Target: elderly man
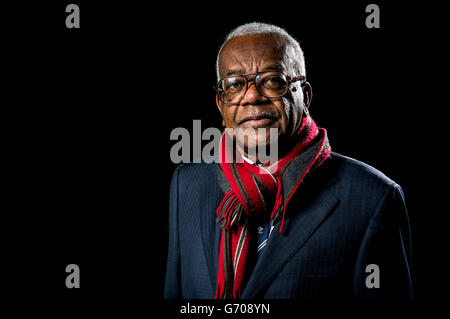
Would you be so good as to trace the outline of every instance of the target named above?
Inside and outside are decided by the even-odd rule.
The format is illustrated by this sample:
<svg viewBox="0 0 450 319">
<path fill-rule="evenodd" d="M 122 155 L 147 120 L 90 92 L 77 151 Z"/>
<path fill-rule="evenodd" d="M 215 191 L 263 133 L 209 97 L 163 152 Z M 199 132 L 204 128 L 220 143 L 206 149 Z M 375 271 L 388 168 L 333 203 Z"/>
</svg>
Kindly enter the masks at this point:
<svg viewBox="0 0 450 319">
<path fill-rule="evenodd" d="M 170 194 L 170 234 L 165 289 L 165 298 L 344 298 L 349 299 L 412 298 L 412 291 L 410 272 L 410 243 L 409 224 L 401 187 L 377 170 L 356 160 L 332 152 L 326 130 L 317 126 L 309 114 L 308 109 L 312 96 L 311 86 L 306 80 L 303 54 L 298 42 L 283 29 L 269 24 L 249 23 L 238 27 L 228 35 L 217 57 L 218 80 L 216 102 L 226 128 L 220 143 L 220 162 L 211 164 L 191 164 L 179 166 L 174 173 Z M 276 143 L 278 160 L 262 161 L 257 146 Z M 233 130 L 239 129 L 247 134 L 229 134 Z M 227 154 L 231 160 L 224 160 Z"/>
</svg>

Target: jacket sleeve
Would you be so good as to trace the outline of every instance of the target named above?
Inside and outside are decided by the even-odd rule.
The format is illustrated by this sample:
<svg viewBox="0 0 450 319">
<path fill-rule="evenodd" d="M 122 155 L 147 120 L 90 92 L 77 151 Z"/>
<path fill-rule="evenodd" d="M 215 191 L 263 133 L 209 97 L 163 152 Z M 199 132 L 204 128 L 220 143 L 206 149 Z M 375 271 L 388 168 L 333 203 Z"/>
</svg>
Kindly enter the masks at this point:
<svg viewBox="0 0 450 319">
<path fill-rule="evenodd" d="M 360 246 L 355 266 L 353 283 L 355 299 L 412 299 L 413 293 L 410 269 L 411 261 L 411 240 L 410 227 L 402 189 L 399 185 L 393 184 L 387 191 L 377 206 L 371 218 Z"/>
<path fill-rule="evenodd" d="M 166 270 L 164 293 L 164 299 L 174 299 L 181 298 L 180 269 L 180 253 L 178 227 L 178 181 L 180 166 L 178 166 L 173 175 L 170 188 L 169 217 L 169 235 L 168 252 Z"/>
</svg>

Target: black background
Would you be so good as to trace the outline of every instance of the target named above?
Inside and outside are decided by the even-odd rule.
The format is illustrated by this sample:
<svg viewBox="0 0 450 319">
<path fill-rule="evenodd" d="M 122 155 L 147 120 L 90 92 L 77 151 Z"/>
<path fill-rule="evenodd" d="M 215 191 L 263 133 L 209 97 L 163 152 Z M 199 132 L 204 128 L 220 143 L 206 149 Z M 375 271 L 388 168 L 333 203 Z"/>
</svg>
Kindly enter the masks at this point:
<svg viewBox="0 0 450 319">
<path fill-rule="evenodd" d="M 408 2 L 377 1 L 381 14 L 381 29 L 366 29 L 365 24 L 367 1 L 334 2 L 330 1 L 224 2 L 213 3 L 183 2 L 81 1 L 70 1 L 21 3 L 1 8 L 4 58 L 4 117 L 6 201 L 3 245 L 6 251 L 3 275 L 13 298 L 27 296 L 69 306 L 100 305 L 105 309 L 127 300 L 148 302 L 148 308 L 161 306 L 167 244 L 168 193 L 171 176 L 176 166 L 170 161 L 169 152 L 175 142 L 168 138 L 175 127 L 184 127 L 192 132 L 192 120 L 201 118 L 202 128 L 220 127 L 221 119 L 214 102 L 215 62 L 217 51 L 228 31 L 242 23 L 258 21 L 280 25 L 299 40 L 305 53 L 307 77 L 312 86 L 314 95 L 310 111 L 318 125 L 327 128 L 333 150 L 375 166 L 403 187 L 411 220 L 414 239 L 413 274 L 417 304 L 428 305 L 447 297 L 441 290 L 446 284 L 445 241 L 445 189 L 439 181 L 445 181 L 446 161 L 442 120 L 446 103 L 437 96 L 442 70 L 438 60 L 444 40 L 442 9 L 436 4 L 418 5 Z M 71 263 L 79 264 L 81 271 L 81 290 L 65 288 L 65 266 Z M 65 7 L 70 3 L 79 4 L 81 12 L 81 29 L 67 29 Z M 195 76 L 196 95 L 188 84 Z"/>
</svg>

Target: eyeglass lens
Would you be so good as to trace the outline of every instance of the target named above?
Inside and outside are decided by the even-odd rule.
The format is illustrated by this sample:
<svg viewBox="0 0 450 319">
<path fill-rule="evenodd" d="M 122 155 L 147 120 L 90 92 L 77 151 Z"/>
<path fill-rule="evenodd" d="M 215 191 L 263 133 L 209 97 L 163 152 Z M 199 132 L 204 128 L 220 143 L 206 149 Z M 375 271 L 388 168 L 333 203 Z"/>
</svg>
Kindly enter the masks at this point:
<svg viewBox="0 0 450 319">
<path fill-rule="evenodd" d="M 279 97 L 285 94 L 288 88 L 288 83 L 285 75 L 278 72 L 265 72 L 259 74 L 254 78 L 256 87 L 260 94 L 267 97 Z M 223 79 L 219 82 L 220 92 L 219 98 L 226 103 L 236 103 L 242 100 L 247 90 L 249 80 L 244 76 L 238 76 L 234 77 L 230 77 Z"/>
</svg>

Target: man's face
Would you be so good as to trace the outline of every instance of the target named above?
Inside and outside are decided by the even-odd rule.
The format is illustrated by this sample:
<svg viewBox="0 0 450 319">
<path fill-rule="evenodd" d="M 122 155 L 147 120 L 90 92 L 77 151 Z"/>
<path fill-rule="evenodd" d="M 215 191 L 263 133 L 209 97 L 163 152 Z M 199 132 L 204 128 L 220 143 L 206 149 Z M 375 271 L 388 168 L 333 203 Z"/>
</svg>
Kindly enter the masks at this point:
<svg viewBox="0 0 450 319">
<path fill-rule="evenodd" d="M 255 130 L 249 130 L 248 139 L 244 139 L 237 134 L 236 140 L 241 148 L 250 149 L 258 145 L 268 145 L 270 141 L 269 128 L 275 128 L 278 133 L 277 136 L 272 136 L 272 141 L 275 142 L 287 140 L 292 135 L 301 116 L 301 106 L 298 97 L 294 98 L 290 90 L 281 98 L 269 98 L 262 95 L 257 90 L 254 82 L 249 82 L 248 89 L 244 97 L 240 102 L 233 104 L 225 104 L 216 97 L 216 103 L 221 112 L 226 128 L 239 128 L 245 131 L 248 127 Z M 280 71 L 289 76 L 295 76 L 298 74 L 290 74 L 286 64 L 287 52 L 290 48 L 286 46 L 286 41 L 281 37 L 269 35 L 249 35 L 231 39 L 225 45 L 220 55 L 219 66 L 220 78 L 264 71 Z M 262 127 L 266 130 L 256 130 Z"/>
</svg>

